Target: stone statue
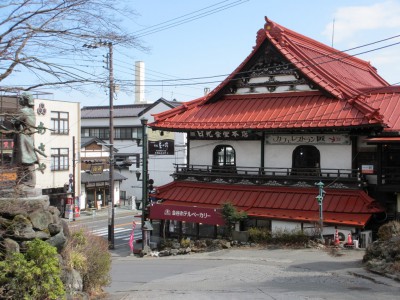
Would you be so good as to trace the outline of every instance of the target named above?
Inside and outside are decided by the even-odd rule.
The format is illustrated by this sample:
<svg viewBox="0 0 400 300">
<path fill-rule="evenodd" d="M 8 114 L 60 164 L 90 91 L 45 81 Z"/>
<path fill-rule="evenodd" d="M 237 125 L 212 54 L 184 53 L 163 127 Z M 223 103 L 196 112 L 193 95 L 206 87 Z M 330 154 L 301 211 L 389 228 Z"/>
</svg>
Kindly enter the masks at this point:
<svg viewBox="0 0 400 300">
<path fill-rule="evenodd" d="M 21 107 L 17 115 L 13 117 L 12 122 L 14 125 L 16 133 L 14 140 L 13 164 L 18 166 L 17 177 L 17 186 L 22 185 L 32 188 L 34 188 L 36 182 L 35 177 L 35 164 L 39 164 L 39 158 L 36 152 L 34 144 L 34 133 L 36 133 L 36 120 L 34 110 L 34 103 L 32 95 L 23 93 L 19 98 L 19 103 Z"/>
</svg>

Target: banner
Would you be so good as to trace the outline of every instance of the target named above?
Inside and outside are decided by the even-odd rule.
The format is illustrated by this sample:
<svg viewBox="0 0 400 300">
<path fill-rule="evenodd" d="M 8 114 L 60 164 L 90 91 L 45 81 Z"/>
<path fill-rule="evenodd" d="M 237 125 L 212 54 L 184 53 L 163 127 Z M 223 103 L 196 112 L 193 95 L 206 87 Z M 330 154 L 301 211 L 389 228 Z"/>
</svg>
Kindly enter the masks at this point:
<svg viewBox="0 0 400 300">
<path fill-rule="evenodd" d="M 134 244 L 133 246 L 134 238 L 134 231 L 136 227 L 136 224 L 134 220 L 133 223 L 133 224 L 131 233 L 129 241 L 129 244 L 132 254 L 134 250 Z"/>
</svg>

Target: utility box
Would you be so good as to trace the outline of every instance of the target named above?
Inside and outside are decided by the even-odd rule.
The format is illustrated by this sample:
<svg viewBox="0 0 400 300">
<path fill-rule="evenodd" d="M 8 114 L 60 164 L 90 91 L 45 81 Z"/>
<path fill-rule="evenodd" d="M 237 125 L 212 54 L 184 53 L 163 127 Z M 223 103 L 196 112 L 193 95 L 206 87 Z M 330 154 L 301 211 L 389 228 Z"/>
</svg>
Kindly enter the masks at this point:
<svg viewBox="0 0 400 300">
<path fill-rule="evenodd" d="M 370 230 L 366 231 L 362 231 L 360 234 L 360 247 L 363 248 L 367 248 L 372 242 L 372 231 Z"/>
</svg>

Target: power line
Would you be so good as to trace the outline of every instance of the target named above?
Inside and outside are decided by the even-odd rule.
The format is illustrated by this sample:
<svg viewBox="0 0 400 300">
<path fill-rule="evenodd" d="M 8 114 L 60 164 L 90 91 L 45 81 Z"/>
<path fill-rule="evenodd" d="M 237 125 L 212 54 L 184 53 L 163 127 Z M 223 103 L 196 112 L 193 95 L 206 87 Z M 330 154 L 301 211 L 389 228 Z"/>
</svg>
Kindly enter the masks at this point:
<svg viewBox="0 0 400 300">
<path fill-rule="evenodd" d="M 217 6 L 228 1 L 223 1 L 218 3 L 185 15 L 160 23 L 135 32 L 132 34 L 137 34 L 136 37 L 139 38 L 152 34 L 156 33 L 184 24 L 188 23 L 193 21 L 216 13 L 222 11 L 226 10 L 232 7 L 234 7 L 249 1 L 250 0 L 238 0 L 231 3 L 222 5 L 222 6 L 208 10 L 206 9 Z M 195 15 L 187 18 L 186 17 L 191 15 Z M 205 12 L 201 12 L 201 11 L 207 10 Z M 200 11 L 201 13 L 195 14 Z"/>
<path fill-rule="evenodd" d="M 359 55 L 364 54 L 371 52 L 380 50 L 398 45 L 400 42 L 398 42 L 383 46 L 361 52 L 354 54 L 347 54 L 346 52 L 369 46 L 396 38 L 400 37 L 400 35 L 396 35 L 391 37 L 369 43 L 358 46 L 344 50 L 338 51 L 331 53 L 318 56 L 311 59 L 303 60 L 299 60 L 295 62 L 291 63 L 282 64 L 281 67 L 291 66 L 295 63 L 305 63 L 319 59 L 326 58 L 330 58 L 330 60 L 324 62 L 316 63 L 311 64 L 313 65 L 320 65 L 328 63 L 334 61 L 341 61 L 346 59 L 350 57 L 355 57 Z M 222 77 L 226 77 L 232 74 L 223 74 L 219 75 L 215 75 L 198 77 L 184 78 L 173 79 L 157 80 L 145 80 L 152 82 L 161 82 L 186 81 L 190 81 L 204 79 L 208 79 Z M 163 84 L 162 86 L 186 86 L 192 84 L 184 84 L 177 83 L 175 84 Z M 221 81 L 212 81 L 210 82 L 200 82 L 192 83 L 196 85 L 202 84 L 217 83 Z M 331 57 L 338 54 L 345 54 L 345 57 L 335 58 Z M 249 73 L 249 71 L 237 72 L 236 75 L 247 74 Z M 262 71 L 267 71 L 274 67 L 270 67 L 259 70 Z M 161 85 L 150 85 L 146 84 L 146 86 L 159 86 Z M 292 70 L 299 69 L 297 68 L 293 68 Z M 307 65 L 302 68 L 308 67 Z"/>
</svg>

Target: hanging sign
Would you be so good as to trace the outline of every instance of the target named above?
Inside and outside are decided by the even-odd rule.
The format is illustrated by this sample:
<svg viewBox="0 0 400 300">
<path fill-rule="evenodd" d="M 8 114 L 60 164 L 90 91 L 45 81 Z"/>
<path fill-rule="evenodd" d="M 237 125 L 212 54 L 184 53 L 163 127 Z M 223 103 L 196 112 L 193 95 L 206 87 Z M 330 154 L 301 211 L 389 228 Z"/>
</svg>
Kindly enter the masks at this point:
<svg viewBox="0 0 400 300">
<path fill-rule="evenodd" d="M 149 130 L 147 135 L 148 137 L 148 153 L 154 155 L 173 155 L 175 154 L 174 147 L 175 142 L 174 141 L 174 134 L 175 133 L 171 132 L 156 130 Z"/>
</svg>

